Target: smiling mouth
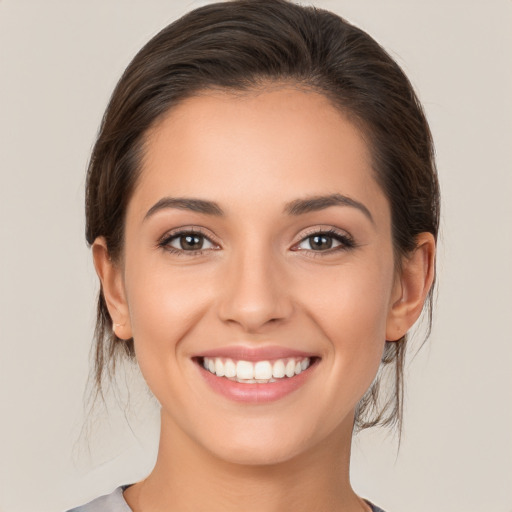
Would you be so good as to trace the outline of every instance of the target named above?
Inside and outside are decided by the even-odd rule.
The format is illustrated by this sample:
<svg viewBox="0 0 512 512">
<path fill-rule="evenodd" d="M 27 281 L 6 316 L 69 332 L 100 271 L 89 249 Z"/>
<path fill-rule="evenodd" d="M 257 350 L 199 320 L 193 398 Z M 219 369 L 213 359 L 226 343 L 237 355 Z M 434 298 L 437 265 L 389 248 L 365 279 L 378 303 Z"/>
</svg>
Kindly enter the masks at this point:
<svg viewBox="0 0 512 512">
<path fill-rule="evenodd" d="M 316 363 L 319 358 L 315 357 L 291 357 L 272 360 L 248 361 L 217 357 L 200 357 L 196 360 L 205 370 L 218 377 L 223 377 L 231 381 L 246 384 L 262 384 L 278 382 L 286 379 L 290 379 L 302 373 Z"/>
</svg>

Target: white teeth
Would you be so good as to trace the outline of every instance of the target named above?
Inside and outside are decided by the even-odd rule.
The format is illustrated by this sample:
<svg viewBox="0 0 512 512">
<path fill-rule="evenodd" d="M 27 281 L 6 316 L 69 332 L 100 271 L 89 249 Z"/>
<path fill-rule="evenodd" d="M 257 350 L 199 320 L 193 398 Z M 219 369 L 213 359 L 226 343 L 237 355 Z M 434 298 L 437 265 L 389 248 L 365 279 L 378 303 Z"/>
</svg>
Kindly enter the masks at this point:
<svg viewBox="0 0 512 512">
<path fill-rule="evenodd" d="M 285 375 L 290 378 L 294 376 L 295 372 L 295 361 L 292 359 L 290 359 L 287 363 L 285 369 Z"/>
<path fill-rule="evenodd" d="M 272 376 L 275 378 L 283 378 L 285 375 L 285 364 L 283 360 L 277 360 L 274 364 L 272 370 Z"/>
<path fill-rule="evenodd" d="M 278 379 L 286 377 L 290 378 L 299 374 L 310 366 L 311 362 L 311 358 L 291 358 L 279 359 L 272 362 L 267 360 L 254 362 L 240 360 L 236 362 L 230 359 L 203 357 L 203 365 L 205 369 L 219 377 L 223 377 L 245 383 L 263 383 L 274 382 Z"/>
<path fill-rule="evenodd" d="M 267 380 L 272 378 L 272 364 L 268 361 L 258 361 L 254 366 L 254 378 L 257 379 Z"/>
<path fill-rule="evenodd" d="M 221 377 L 225 375 L 224 363 L 218 358 L 216 358 L 215 361 L 215 372 L 217 376 Z"/>
<path fill-rule="evenodd" d="M 236 377 L 239 379 L 249 380 L 250 379 L 254 379 L 254 366 L 251 362 L 245 361 L 238 361 L 236 365 Z"/>
<path fill-rule="evenodd" d="M 236 377 L 236 366 L 234 362 L 230 359 L 227 359 L 224 364 L 224 372 L 225 376 L 229 378 L 233 378 Z"/>
</svg>

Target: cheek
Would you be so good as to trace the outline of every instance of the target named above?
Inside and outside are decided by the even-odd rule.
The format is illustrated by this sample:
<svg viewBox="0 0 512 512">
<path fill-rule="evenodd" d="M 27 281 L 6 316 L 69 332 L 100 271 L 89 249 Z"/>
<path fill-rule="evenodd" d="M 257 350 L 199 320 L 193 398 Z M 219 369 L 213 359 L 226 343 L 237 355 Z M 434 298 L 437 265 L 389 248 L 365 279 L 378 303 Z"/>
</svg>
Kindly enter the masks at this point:
<svg viewBox="0 0 512 512">
<path fill-rule="evenodd" d="M 322 277 L 317 275 L 315 288 L 318 292 L 309 294 L 306 307 L 314 321 L 320 328 L 328 341 L 326 360 L 332 362 L 332 374 L 358 391 L 353 395 L 362 395 L 372 382 L 379 368 L 385 343 L 386 327 L 393 282 L 392 258 L 389 264 L 384 264 L 384 261 L 375 260 L 371 265 L 349 265 Z"/>
<path fill-rule="evenodd" d="M 303 293 L 309 302 L 311 311 L 316 315 L 319 323 L 324 324 L 330 335 L 329 337 L 334 340 L 340 337 L 352 343 L 363 343 L 372 339 L 384 337 L 392 289 L 393 278 L 392 265 L 384 265 L 379 262 L 374 262 L 370 265 L 348 265 L 337 270 L 316 276 L 315 283 L 310 283 L 308 296 L 305 289 Z"/>
<path fill-rule="evenodd" d="M 175 354 L 181 350 L 181 342 L 207 314 L 210 306 L 213 286 L 211 282 L 198 267 L 177 269 L 165 263 L 165 258 L 142 256 L 133 253 L 130 259 L 126 261 L 126 287 L 132 330 L 137 358 L 142 371 L 152 388 L 151 380 L 155 380 L 169 372 L 179 362 Z"/>
</svg>

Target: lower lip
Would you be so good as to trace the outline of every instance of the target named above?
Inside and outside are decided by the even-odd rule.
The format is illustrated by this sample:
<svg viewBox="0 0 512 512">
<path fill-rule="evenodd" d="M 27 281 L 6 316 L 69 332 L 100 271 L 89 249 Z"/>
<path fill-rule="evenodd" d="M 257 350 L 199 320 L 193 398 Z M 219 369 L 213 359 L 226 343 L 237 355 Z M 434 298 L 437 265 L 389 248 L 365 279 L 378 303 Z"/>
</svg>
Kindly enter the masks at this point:
<svg viewBox="0 0 512 512">
<path fill-rule="evenodd" d="M 205 369 L 198 363 L 198 368 L 202 376 L 210 387 L 216 392 L 224 396 L 233 401 L 251 403 L 266 403 L 278 400 L 292 393 L 305 384 L 319 361 L 315 361 L 305 370 L 291 378 L 286 377 L 269 383 L 240 383 L 224 377 L 219 377 Z"/>
</svg>

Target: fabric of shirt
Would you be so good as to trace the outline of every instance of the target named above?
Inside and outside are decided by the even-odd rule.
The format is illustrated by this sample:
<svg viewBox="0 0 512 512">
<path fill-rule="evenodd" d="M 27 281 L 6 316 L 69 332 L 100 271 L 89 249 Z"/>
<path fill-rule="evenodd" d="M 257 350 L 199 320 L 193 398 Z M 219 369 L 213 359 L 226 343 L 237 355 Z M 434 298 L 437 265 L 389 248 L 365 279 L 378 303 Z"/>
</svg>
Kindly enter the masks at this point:
<svg viewBox="0 0 512 512">
<path fill-rule="evenodd" d="M 123 496 L 123 491 L 130 486 L 128 485 L 119 487 L 109 494 L 95 499 L 87 504 L 69 510 L 68 512 L 133 512 L 128 505 Z M 373 512 L 385 512 L 381 509 L 366 500 Z"/>
</svg>

